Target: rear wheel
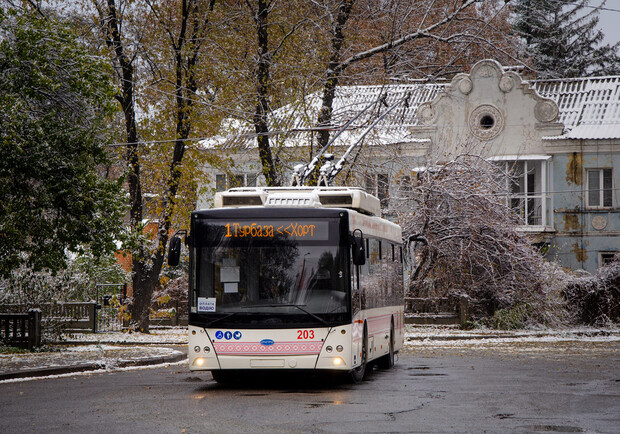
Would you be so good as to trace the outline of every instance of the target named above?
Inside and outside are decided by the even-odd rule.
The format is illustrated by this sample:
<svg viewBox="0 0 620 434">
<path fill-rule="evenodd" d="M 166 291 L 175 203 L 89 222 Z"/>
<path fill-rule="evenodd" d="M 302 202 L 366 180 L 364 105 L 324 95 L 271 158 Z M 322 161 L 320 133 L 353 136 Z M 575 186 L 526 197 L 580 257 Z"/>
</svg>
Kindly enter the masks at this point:
<svg viewBox="0 0 620 434">
<path fill-rule="evenodd" d="M 366 371 L 367 361 L 367 330 L 365 325 L 362 339 L 361 362 L 359 366 L 350 372 L 351 381 L 354 383 L 359 383 L 364 379 Z"/>
</svg>

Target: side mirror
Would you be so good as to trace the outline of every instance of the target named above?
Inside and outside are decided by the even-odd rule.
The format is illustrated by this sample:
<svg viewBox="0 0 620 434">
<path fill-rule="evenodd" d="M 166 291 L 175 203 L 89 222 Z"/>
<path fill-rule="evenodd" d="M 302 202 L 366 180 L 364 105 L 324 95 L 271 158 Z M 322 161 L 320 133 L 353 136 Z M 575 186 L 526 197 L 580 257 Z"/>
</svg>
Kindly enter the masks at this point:
<svg viewBox="0 0 620 434">
<path fill-rule="evenodd" d="M 353 232 L 352 241 L 352 260 L 355 265 L 364 265 L 366 258 L 365 245 L 363 235 L 361 229 L 357 229 Z M 359 235 L 355 234 L 359 231 Z"/>
<path fill-rule="evenodd" d="M 180 261 L 181 245 L 181 238 L 177 236 L 173 236 L 170 241 L 169 245 L 168 258 L 168 266 L 178 266 Z"/>
</svg>

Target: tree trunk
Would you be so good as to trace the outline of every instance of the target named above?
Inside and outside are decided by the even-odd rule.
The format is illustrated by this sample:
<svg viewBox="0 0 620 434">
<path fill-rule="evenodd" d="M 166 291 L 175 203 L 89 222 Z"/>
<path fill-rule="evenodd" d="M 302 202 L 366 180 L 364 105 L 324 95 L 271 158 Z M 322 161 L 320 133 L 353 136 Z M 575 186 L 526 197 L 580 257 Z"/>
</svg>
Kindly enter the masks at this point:
<svg viewBox="0 0 620 434">
<path fill-rule="evenodd" d="M 268 103 L 270 74 L 270 65 L 271 57 L 269 53 L 268 36 L 268 20 L 269 10 L 266 0 L 258 0 L 258 7 L 254 16 L 257 32 L 258 54 L 258 59 L 256 72 L 257 86 L 257 100 L 253 122 L 257 136 L 257 143 L 262 170 L 267 186 L 278 186 L 280 183 L 277 176 L 270 145 L 269 135 L 268 116 L 269 107 Z"/>
<path fill-rule="evenodd" d="M 341 52 L 343 44 L 345 38 L 343 32 L 344 27 L 349 18 L 355 0 L 346 0 L 341 3 L 335 23 L 333 23 L 333 27 L 330 51 L 330 57 L 327 69 L 326 79 L 323 91 L 322 104 L 317 123 L 319 127 L 318 142 L 319 148 L 323 147 L 329 142 L 330 134 L 329 127 L 331 126 L 333 107 L 333 103 L 340 76 L 342 72 L 341 63 Z"/>
<path fill-rule="evenodd" d="M 142 196 L 140 180 L 140 166 L 138 154 L 138 141 L 133 88 L 134 70 L 132 61 L 127 58 L 120 34 L 117 12 L 114 0 L 108 0 L 106 45 L 114 52 L 120 69 L 121 81 L 121 94 L 116 97 L 119 102 L 124 113 L 127 145 L 125 158 L 128 169 L 128 184 L 130 196 L 130 226 L 135 229 L 142 221 Z"/>
<path fill-rule="evenodd" d="M 140 180 L 140 163 L 138 155 L 138 140 L 133 89 L 134 81 L 134 70 L 132 62 L 126 55 L 121 38 L 115 0 L 108 0 L 106 45 L 113 50 L 120 69 L 122 94 L 116 97 L 120 103 L 124 114 L 127 144 L 125 157 L 128 170 L 128 184 L 130 199 L 130 225 L 132 232 L 136 233 L 141 230 L 142 216 L 142 196 Z M 144 246 L 140 246 L 132 252 L 132 276 L 133 303 L 129 306 L 132 320 L 140 331 L 148 331 L 149 311 L 151 298 L 153 290 L 152 281 L 144 252 Z"/>
<path fill-rule="evenodd" d="M 336 19 L 332 26 L 332 35 L 330 49 L 330 57 L 327 68 L 325 83 L 323 89 L 322 103 L 317 122 L 319 128 L 317 140 L 317 147 L 319 150 L 325 147 L 330 140 L 332 123 L 333 104 L 335 97 L 336 90 L 342 70 L 340 65 L 341 59 L 341 52 L 344 39 L 343 29 L 349 18 L 355 0 L 344 0 L 340 5 Z M 325 160 L 321 158 L 318 162 L 313 173 L 308 177 L 308 185 L 316 185 L 318 181 L 319 170 Z"/>
<path fill-rule="evenodd" d="M 153 292 L 158 283 L 166 252 L 166 248 L 171 228 L 176 198 L 181 178 L 180 166 L 191 129 L 191 121 L 192 97 L 196 96 L 197 86 L 194 74 L 198 63 L 202 37 L 201 32 L 207 27 L 209 14 L 213 9 L 215 0 L 210 0 L 207 6 L 206 18 L 200 23 L 197 0 L 183 0 L 181 6 L 181 20 L 178 38 L 173 38 L 173 32 L 169 32 L 175 56 L 174 61 L 176 77 L 175 87 L 176 99 L 176 139 L 170 165 L 166 191 L 163 201 L 163 208 L 155 241 L 155 249 L 151 248 L 147 240 L 134 248 L 132 262 L 133 280 L 133 302 L 130 309 L 132 323 L 136 330 L 145 333 L 149 333 L 149 316 Z M 142 196 L 140 182 L 140 162 L 138 156 L 138 145 L 134 98 L 133 94 L 134 72 L 132 61 L 127 58 L 120 35 L 118 18 L 114 0 L 107 0 L 108 10 L 104 15 L 107 29 L 106 43 L 115 52 L 115 58 L 121 70 L 122 94 L 117 97 L 124 111 L 127 135 L 126 161 L 129 171 L 128 182 L 131 204 L 130 223 L 133 233 L 142 231 Z M 193 29 L 189 41 L 187 36 L 190 18 L 193 18 Z M 185 55 L 184 48 L 189 42 L 193 45 Z"/>
</svg>

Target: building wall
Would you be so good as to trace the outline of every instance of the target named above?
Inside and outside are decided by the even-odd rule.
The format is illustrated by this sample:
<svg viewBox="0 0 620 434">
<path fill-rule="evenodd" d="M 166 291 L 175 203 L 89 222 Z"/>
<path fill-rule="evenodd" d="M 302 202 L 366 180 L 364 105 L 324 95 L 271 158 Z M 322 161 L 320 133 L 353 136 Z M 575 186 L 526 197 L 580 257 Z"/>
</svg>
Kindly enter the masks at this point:
<svg viewBox="0 0 620 434">
<path fill-rule="evenodd" d="M 475 152 L 483 156 L 513 155 L 518 156 L 535 154 L 544 155 L 546 151 L 541 137 L 562 134 L 562 125 L 556 122 L 558 109 L 553 101 L 538 96 L 534 90 L 515 73 L 503 71 L 501 65 L 491 59 L 477 63 L 469 74 L 460 74 L 455 76 L 446 90 L 431 101 L 421 104 L 417 112 L 422 125 L 413 129 L 419 138 L 430 138 L 432 142 L 431 154 L 436 158 L 445 158 L 468 151 Z"/>
<path fill-rule="evenodd" d="M 557 122 L 559 110 L 555 102 L 541 97 L 515 73 L 503 71 L 501 65 L 493 61 L 482 61 L 475 65 L 469 74 L 456 75 L 444 93 L 418 107 L 418 113 L 422 126 L 413 128 L 418 137 L 429 137 L 432 142 L 430 153 L 435 159 L 446 158 L 467 151 L 487 157 L 510 156 L 520 159 L 539 157 L 547 158 L 548 181 L 546 186 L 552 222 L 538 234 L 550 243 L 548 257 L 567 267 L 594 272 L 611 252 L 620 251 L 620 205 L 617 188 L 620 184 L 620 141 L 600 140 L 581 141 L 549 138 L 562 136 L 564 126 Z M 613 199 L 611 206 L 596 208 L 588 207 L 588 169 L 612 169 Z M 493 120 L 485 124 L 485 115 Z M 527 231 L 535 237 L 537 232 Z"/>
<path fill-rule="evenodd" d="M 578 146 L 582 150 L 560 154 L 556 154 L 553 159 L 554 223 L 556 231 L 552 240 L 550 258 L 568 267 L 575 269 L 584 269 L 591 272 L 601 266 L 602 255 L 620 250 L 620 221 L 619 202 L 620 196 L 617 189 L 620 184 L 620 144 L 598 145 L 594 143 L 585 144 L 568 142 L 565 147 L 570 150 Z M 612 169 L 612 207 L 594 208 L 588 205 L 588 182 L 587 175 L 589 169 Z"/>
</svg>

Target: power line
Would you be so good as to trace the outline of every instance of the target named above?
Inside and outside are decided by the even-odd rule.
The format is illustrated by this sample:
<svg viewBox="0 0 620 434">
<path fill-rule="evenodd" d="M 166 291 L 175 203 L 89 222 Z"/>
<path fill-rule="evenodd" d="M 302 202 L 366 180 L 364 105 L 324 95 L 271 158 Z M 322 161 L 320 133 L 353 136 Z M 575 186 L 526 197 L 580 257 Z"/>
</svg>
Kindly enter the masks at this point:
<svg viewBox="0 0 620 434">
<path fill-rule="evenodd" d="M 246 137 L 252 139 L 261 136 L 267 136 L 288 134 L 300 132 L 314 132 L 327 130 L 330 131 L 337 131 L 341 128 L 337 126 L 326 126 L 324 127 L 319 127 L 297 128 L 286 130 L 274 130 L 264 133 L 240 133 L 232 135 L 224 136 L 198 137 L 183 139 L 175 139 L 149 140 L 134 142 L 119 142 L 105 145 L 108 147 L 116 147 L 134 145 L 142 145 L 159 144 L 172 143 L 178 141 L 198 141 L 221 138 L 223 140 L 233 140 Z M 358 127 L 346 129 L 347 131 L 351 131 L 363 128 L 360 126 Z"/>
<path fill-rule="evenodd" d="M 592 9 L 602 10 L 616 12 L 620 12 L 620 9 L 616 9 L 602 6 L 594 6 L 576 3 L 574 2 L 566 2 L 566 4 L 569 4 L 577 6 L 581 6 Z"/>
</svg>

